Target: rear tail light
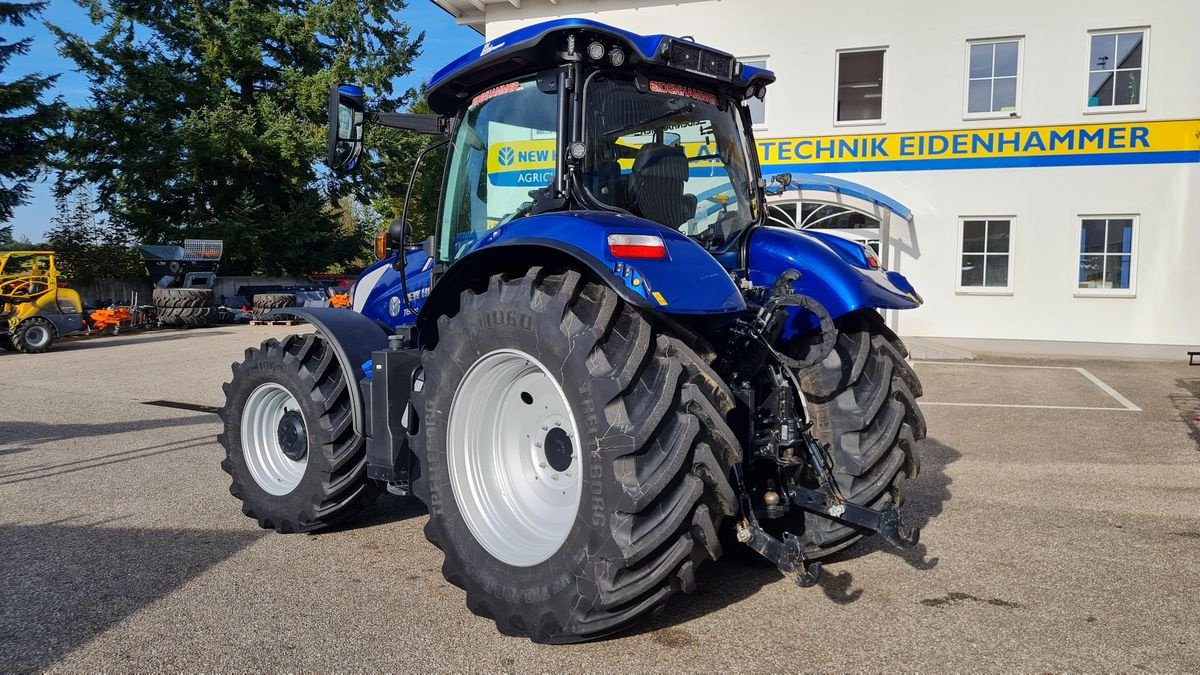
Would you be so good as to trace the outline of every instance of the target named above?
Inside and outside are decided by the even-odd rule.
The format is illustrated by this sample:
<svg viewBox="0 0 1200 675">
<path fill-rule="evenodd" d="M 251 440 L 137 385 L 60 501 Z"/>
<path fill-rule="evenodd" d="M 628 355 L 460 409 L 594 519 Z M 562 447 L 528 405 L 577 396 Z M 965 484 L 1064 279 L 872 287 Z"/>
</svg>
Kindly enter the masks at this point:
<svg viewBox="0 0 1200 675">
<path fill-rule="evenodd" d="M 881 269 L 881 264 L 874 250 L 868 246 L 864 246 L 864 253 L 869 269 Z"/>
<path fill-rule="evenodd" d="M 660 236 L 656 235 L 626 234 L 609 234 L 607 240 L 610 252 L 614 257 L 626 259 L 662 259 L 666 257 L 666 251 L 664 242 Z"/>
</svg>

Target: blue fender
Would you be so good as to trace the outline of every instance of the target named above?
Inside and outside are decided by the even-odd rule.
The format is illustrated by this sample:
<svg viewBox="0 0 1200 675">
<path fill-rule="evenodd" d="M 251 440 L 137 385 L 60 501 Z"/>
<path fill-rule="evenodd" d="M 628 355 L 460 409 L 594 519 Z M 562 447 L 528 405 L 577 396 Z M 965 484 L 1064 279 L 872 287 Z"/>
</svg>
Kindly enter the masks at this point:
<svg viewBox="0 0 1200 675">
<path fill-rule="evenodd" d="M 703 247 L 679 232 L 638 217 L 610 212 L 585 211 L 550 213 L 522 218 L 494 228 L 472 245 L 468 254 L 453 264 L 441 279 L 424 306 L 431 309 L 455 297 L 479 274 L 490 274 L 501 269 L 571 260 L 588 268 L 601 280 L 606 282 L 627 301 L 636 306 L 672 314 L 699 315 L 722 315 L 745 309 L 744 300 L 728 273 Z M 608 234 L 655 234 L 662 238 L 666 247 L 666 257 L 658 260 L 622 260 L 611 255 L 607 241 Z"/>
<path fill-rule="evenodd" d="M 748 246 L 748 263 L 751 281 L 757 286 L 771 287 L 782 272 L 793 269 L 801 273 L 801 278 L 793 284 L 795 291 L 813 298 L 822 304 L 833 319 L 861 309 L 909 309 L 918 307 L 922 301 L 909 282 L 899 273 L 867 267 L 864 259 L 856 259 L 850 246 L 842 247 L 823 241 L 821 237 L 801 230 L 777 227 L 761 227 L 753 230 Z M 787 339 L 816 326 L 811 317 L 798 317 L 789 324 L 782 338 Z"/>
<path fill-rule="evenodd" d="M 358 381 L 363 375 L 363 364 L 370 360 L 372 351 L 387 349 L 388 334 L 382 327 L 368 317 L 339 308 L 289 307 L 269 311 L 267 315 L 280 314 L 300 317 L 312 324 L 331 346 L 348 382 L 353 429 L 361 438 L 366 436 L 366 408 Z"/>
</svg>

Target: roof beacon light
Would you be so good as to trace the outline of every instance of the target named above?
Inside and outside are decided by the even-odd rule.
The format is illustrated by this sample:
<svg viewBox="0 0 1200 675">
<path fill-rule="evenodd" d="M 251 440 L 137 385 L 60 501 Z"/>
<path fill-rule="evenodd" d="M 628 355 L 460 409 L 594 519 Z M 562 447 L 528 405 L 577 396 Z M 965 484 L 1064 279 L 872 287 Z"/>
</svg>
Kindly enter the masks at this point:
<svg viewBox="0 0 1200 675">
<path fill-rule="evenodd" d="M 634 259 L 663 259 L 667 256 L 663 239 L 657 235 L 627 234 L 609 234 L 607 240 L 610 252 L 615 258 Z"/>
<path fill-rule="evenodd" d="M 587 53 L 592 60 L 597 61 L 604 57 L 605 53 L 604 45 L 599 42 L 595 41 L 588 44 Z"/>
</svg>

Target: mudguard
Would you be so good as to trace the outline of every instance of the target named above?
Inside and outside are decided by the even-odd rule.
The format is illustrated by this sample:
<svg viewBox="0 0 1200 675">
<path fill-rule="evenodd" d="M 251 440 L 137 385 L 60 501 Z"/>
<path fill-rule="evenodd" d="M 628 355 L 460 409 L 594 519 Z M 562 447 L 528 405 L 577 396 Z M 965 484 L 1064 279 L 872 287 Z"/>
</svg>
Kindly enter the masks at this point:
<svg viewBox="0 0 1200 675">
<path fill-rule="evenodd" d="M 437 313 L 437 307 L 455 298 L 472 279 L 520 264 L 548 264 L 567 258 L 587 267 L 631 304 L 663 313 L 693 315 L 722 315 L 745 309 L 743 298 L 726 270 L 700 245 L 678 232 L 641 218 L 609 212 L 584 211 L 555 213 L 526 217 L 492 229 L 470 247 L 470 252 L 451 266 L 427 299 L 421 314 Z M 656 260 L 625 260 L 613 257 L 606 242 L 609 234 L 654 234 L 663 238 L 667 252 L 665 258 Z"/>
<path fill-rule="evenodd" d="M 360 313 L 340 308 L 322 308 L 288 307 L 267 311 L 266 316 L 280 314 L 300 317 L 311 323 L 331 345 L 338 360 L 350 384 L 350 397 L 353 429 L 361 437 L 366 437 L 365 408 L 361 390 L 357 383 L 363 375 L 362 365 L 370 359 L 373 351 L 387 349 L 388 333 L 376 322 Z"/>
<path fill-rule="evenodd" d="M 857 264 L 843 251 L 837 250 L 817 237 L 800 230 L 777 227 L 761 227 L 752 231 L 748 247 L 748 263 L 751 281 L 757 286 L 770 287 L 781 273 L 793 269 L 801 273 L 801 278 L 794 283 L 795 292 L 812 297 L 823 305 L 833 319 L 861 309 L 911 309 L 919 306 L 922 301 L 909 282 L 900 274 Z M 789 325 L 782 337 L 786 339 L 811 329 L 814 325 L 811 317 L 797 316 Z"/>
</svg>

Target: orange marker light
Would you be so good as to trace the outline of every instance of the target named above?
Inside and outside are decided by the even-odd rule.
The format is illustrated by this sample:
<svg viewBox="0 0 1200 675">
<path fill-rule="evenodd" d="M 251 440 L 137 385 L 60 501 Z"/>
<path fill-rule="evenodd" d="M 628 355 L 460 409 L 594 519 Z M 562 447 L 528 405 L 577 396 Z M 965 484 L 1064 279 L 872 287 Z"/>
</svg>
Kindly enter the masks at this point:
<svg viewBox="0 0 1200 675">
<path fill-rule="evenodd" d="M 387 247 L 387 236 L 386 232 L 381 232 L 375 237 L 374 248 L 375 254 L 377 259 L 381 260 L 387 257 L 388 252 Z"/>
</svg>

